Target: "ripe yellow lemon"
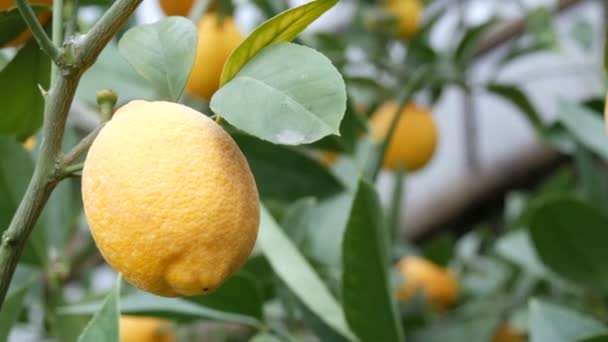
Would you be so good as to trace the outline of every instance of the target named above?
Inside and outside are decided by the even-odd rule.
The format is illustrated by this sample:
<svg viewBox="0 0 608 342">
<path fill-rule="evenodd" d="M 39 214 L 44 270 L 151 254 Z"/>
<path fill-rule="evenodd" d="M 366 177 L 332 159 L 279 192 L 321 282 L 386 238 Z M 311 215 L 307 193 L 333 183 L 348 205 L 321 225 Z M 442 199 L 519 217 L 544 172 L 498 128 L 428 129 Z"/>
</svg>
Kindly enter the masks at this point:
<svg viewBox="0 0 608 342">
<path fill-rule="evenodd" d="M 524 342 L 525 338 L 522 333 L 515 330 L 513 328 L 510 324 L 506 323 L 502 323 L 496 332 L 492 340 L 494 342 Z"/>
<path fill-rule="evenodd" d="M 31 31 L 28 29 L 21 33 L 13 40 L 7 43 L 6 46 L 18 46 L 28 41 L 32 36 Z M 0 13 L 8 9 L 16 6 L 16 0 L 0 0 Z M 46 11 L 39 14 L 38 18 L 42 25 L 45 25 L 48 20 L 49 20 L 51 13 L 50 11 Z M 28 2 L 32 5 L 52 5 L 52 0 L 32 0 Z"/>
<path fill-rule="evenodd" d="M 407 171 L 414 171 L 423 167 L 431 160 L 437 145 L 438 135 L 437 129 L 433 117 L 429 111 L 410 102 L 401 113 L 394 133 L 387 150 L 384 162 L 384 168 L 391 170 L 399 169 L 399 165 L 403 165 Z M 386 135 L 390 127 L 391 122 L 398 108 L 397 103 L 392 101 L 384 104 L 373 114 L 370 123 L 373 135 L 378 139 L 383 139 Z"/>
<path fill-rule="evenodd" d="M 194 0 L 159 0 L 159 4 L 164 13 L 168 16 L 188 16 L 193 4 Z"/>
<path fill-rule="evenodd" d="M 386 9 L 397 18 L 398 22 L 397 33 L 400 38 L 407 39 L 411 39 L 418 32 L 422 18 L 422 5 L 421 0 L 389 0 L 386 4 Z"/>
<path fill-rule="evenodd" d="M 234 49 L 242 42 L 243 38 L 236 24 L 232 18 L 224 17 L 221 21 L 217 13 L 207 13 L 200 20 L 198 26 L 198 44 L 196 58 L 191 74 L 186 86 L 186 89 L 189 94 L 206 100 L 210 100 L 212 95 L 217 91 L 224 64 Z"/>
<path fill-rule="evenodd" d="M 406 257 L 401 259 L 398 265 L 398 269 L 403 279 L 403 284 L 398 290 L 397 294 L 399 301 L 406 301 L 416 294 L 417 291 L 421 291 L 423 295 L 432 307 L 438 309 L 446 308 L 456 301 L 459 292 L 457 279 L 445 269 L 425 259 L 418 257 Z"/>
<path fill-rule="evenodd" d="M 172 342 L 176 341 L 175 332 L 170 322 L 162 319 L 151 317 L 121 315 L 119 324 L 120 328 L 120 342 Z"/>
<path fill-rule="evenodd" d="M 209 293 L 239 269 L 249 256 L 256 240 L 259 222 L 259 200 L 255 181 L 245 158 L 231 137 L 211 119 L 188 107 L 170 102 L 149 102 L 137 100 L 129 103 L 118 110 L 112 119 L 100 132 L 90 149 L 84 165 L 82 180 L 82 192 L 85 213 L 94 239 L 106 261 L 136 287 L 163 296 L 186 296 Z"/>
</svg>

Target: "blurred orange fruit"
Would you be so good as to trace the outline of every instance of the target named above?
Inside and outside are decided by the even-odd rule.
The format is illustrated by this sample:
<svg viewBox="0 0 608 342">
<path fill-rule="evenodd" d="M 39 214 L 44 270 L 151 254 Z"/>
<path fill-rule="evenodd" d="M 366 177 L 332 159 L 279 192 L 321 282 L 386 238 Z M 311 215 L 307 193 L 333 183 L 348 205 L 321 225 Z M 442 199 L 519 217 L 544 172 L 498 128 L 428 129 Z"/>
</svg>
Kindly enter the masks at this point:
<svg viewBox="0 0 608 342">
<path fill-rule="evenodd" d="M 397 296 L 400 301 L 407 301 L 420 291 L 425 298 L 434 309 L 443 309 L 454 303 L 457 299 L 459 291 L 457 279 L 447 270 L 423 258 L 410 256 L 402 258 L 398 264 L 398 269 L 403 279 L 403 284 L 398 288 Z"/>
<path fill-rule="evenodd" d="M 525 337 L 521 333 L 513 329 L 511 325 L 507 323 L 502 323 L 498 329 L 491 342 L 525 342 Z"/>
<path fill-rule="evenodd" d="M 234 20 L 228 16 L 220 19 L 217 13 L 213 12 L 204 15 L 199 22 L 198 27 L 198 45 L 196 59 L 186 87 L 188 94 L 207 100 L 210 100 L 213 94 L 218 90 L 220 78 L 222 73 L 224 64 L 234 49 L 242 42 L 243 38 Z"/>
<path fill-rule="evenodd" d="M 411 172 L 420 169 L 426 165 L 432 158 L 436 148 L 438 138 L 438 134 L 435 122 L 429 110 L 410 102 L 400 114 L 394 133 L 387 149 L 383 165 L 385 169 L 396 170 L 402 165 L 407 171 Z M 398 109 L 398 105 L 395 101 L 390 101 L 381 106 L 373 115 L 370 122 L 373 135 L 378 139 L 384 139 L 390 127 L 392 120 Z"/>
<path fill-rule="evenodd" d="M 119 322 L 120 330 L 120 342 L 171 342 L 176 341 L 175 332 L 170 322 L 159 318 L 138 316 L 122 315 Z"/>
</svg>

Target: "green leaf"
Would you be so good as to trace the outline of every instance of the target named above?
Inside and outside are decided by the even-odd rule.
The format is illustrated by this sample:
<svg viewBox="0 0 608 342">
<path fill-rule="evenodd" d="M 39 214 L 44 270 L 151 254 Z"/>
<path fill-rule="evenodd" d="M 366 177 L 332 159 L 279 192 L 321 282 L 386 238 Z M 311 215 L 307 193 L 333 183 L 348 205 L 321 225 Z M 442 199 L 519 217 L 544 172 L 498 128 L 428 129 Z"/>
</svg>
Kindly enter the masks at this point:
<svg viewBox="0 0 608 342">
<path fill-rule="evenodd" d="M 578 20 L 572 30 L 572 34 L 576 40 L 580 47 L 588 51 L 593 47 L 593 41 L 595 37 L 593 30 L 593 27 L 589 21 L 585 20 Z"/>
<path fill-rule="evenodd" d="M 186 297 L 185 299 L 203 306 L 224 312 L 237 314 L 252 317 L 263 322 L 263 316 L 262 307 L 263 305 L 261 292 L 256 283 L 255 278 L 248 274 L 241 272 L 227 280 L 222 286 L 212 293 L 208 295 L 191 297 Z"/>
<path fill-rule="evenodd" d="M 113 341 L 119 341 L 119 320 L 120 310 L 119 306 L 120 288 L 121 277 L 119 275 L 116 280 L 113 288 L 107 296 L 101 307 L 89 322 L 79 337 L 77 342 L 82 342 Z"/>
<path fill-rule="evenodd" d="M 119 43 L 119 51 L 137 72 L 144 78 L 150 82 L 162 99 L 177 101 L 181 97 L 196 57 L 197 37 L 197 30 L 192 21 L 182 17 L 170 17 L 153 24 L 136 26 L 125 33 Z"/>
<path fill-rule="evenodd" d="M 24 301 L 27 294 L 34 282 L 34 278 L 31 278 L 16 289 L 9 292 L 2 306 L 2 310 L 0 310 L 0 341 L 6 341 L 13 325 L 17 320 L 23 308 Z"/>
<path fill-rule="evenodd" d="M 490 92 L 508 101 L 523 113 L 532 126 L 537 132 L 541 132 L 544 125 L 541 117 L 525 93 L 515 86 L 514 85 L 493 83 L 488 85 L 486 89 Z"/>
<path fill-rule="evenodd" d="M 237 314 L 228 313 L 206 307 L 202 305 L 188 301 L 184 299 L 160 297 L 143 291 L 135 291 L 134 293 L 121 298 L 121 312 L 130 314 L 163 317 L 179 320 L 188 320 L 204 318 L 221 321 L 232 322 L 243 324 L 254 327 L 259 327 L 261 323 L 253 317 L 245 316 Z M 76 315 L 89 314 L 98 311 L 102 304 L 99 302 L 79 304 L 60 308 L 59 313 L 65 315 Z"/>
<path fill-rule="evenodd" d="M 0 236 L 8 226 L 24 194 L 33 171 L 33 163 L 30 157 L 20 144 L 10 138 L 0 136 L 0 179 Z M 47 238 L 45 230 L 36 227 L 28 241 L 22 257 L 21 262 L 39 266 L 43 265 L 47 262 L 46 253 L 46 244 Z"/>
<path fill-rule="evenodd" d="M 540 260 L 530 238 L 528 231 L 524 230 L 516 230 L 500 238 L 495 245 L 496 252 L 503 258 L 517 265 L 527 272 L 538 277 L 546 278 L 551 273 Z"/>
<path fill-rule="evenodd" d="M 341 308 L 311 266 L 295 247 L 265 208 L 261 206 L 261 221 L 258 242 L 263 252 L 277 275 L 309 310 L 319 317 L 326 324 L 347 338 L 351 338 L 352 334 L 347 325 Z"/>
<path fill-rule="evenodd" d="M 564 196 L 547 199 L 537 206 L 531 214 L 530 223 L 530 234 L 538 254 L 543 263 L 558 274 L 568 279 L 590 286 L 595 286 L 605 291 L 608 290 L 608 270 L 605 266 L 605 260 L 608 260 L 608 251 L 605 247 L 605 241 L 608 241 L 608 218 L 599 210 L 575 198 Z"/>
<path fill-rule="evenodd" d="M 404 336 L 394 297 L 389 283 L 386 232 L 379 200 L 373 187 L 364 181 L 360 181 L 357 193 L 350 212 L 350 216 L 344 236 L 342 247 L 343 255 L 343 267 L 342 286 L 343 308 L 350 327 L 362 341 L 404 341 Z"/>
<path fill-rule="evenodd" d="M 457 63 L 462 66 L 467 65 L 473 56 L 476 50 L 479 43 L 488 29 L 492 27 L 495 22 L 493 19 L 486 22 L 468 29 L 460 41 L 454 53 L 454 58 Z"/>
<path fill-rule="evenodd" d="M 149 86 L 148 82 L 135 72 L 129 64 L 120 54 L 116 43 L 110 42 L 101 53 L 96 62 L 91 68 L 87 70 L 81 79 L 76 95 L 78 100 L 87 104 L 96 106 L 96 91 L 102 89 L 111 89 L 118 93 L 120 102 L 136 99 L 150 100 L 155 99 L 156 95 L 154 90 Z"/>
<path fill-rule="evenodd" d="M 13 7 L 14 5 L 14 1 L 12 7 L 9 11 L 0 11 L 0 47 L 2 47 L 7 43 L 15 39 L 22 32 L 27 28 L 27 24 L 23 20 L 21 15 L 17 7 Z M 49 6 L 45 5 L 32 5 L 32 8 L 36 14 L 37 13 L 43 12 L 49 10 Z"/>
<path fill-rule="evenodd" d="M 559 106 L 559 120 L 578 141 L 586 147 L 599 155 L 604 159 L 608 159 L 608 138 L 605 131 L 605 127 L 601 118 L 594 112 L 584 107 L 568 102 L 562 101 Z"/>
<path fill-rule="evenodd" d="M 244 134 L 237 134 L 232 136 L 245 155 L 255 177 L 261 197 L 291 201 L 304 197 L 311 196 L 321 198 L 327 197 L 342 190 L 342 185 L 329 171 L 310 155 L 289 147 L 272 144 Z"/>
<path fill-rule="evenodd" d="M 559 306 L 538 300 L 532 300 L 529 305 L 530 309 L 530 322 L 529 326 L 530 336 L 530 342 L 544 342 L 548 341 L 555 342 L 571 342 L 605 333 L 608 331 L 602 323 L 579 313 Z"/>
<path fill-rule="evenodd" d="M 279 338 L 274 335 L 267 333 L 263 332 L 254 336 L 250 341 L 251 342 L 282 342 L 283 340 Z"/>
<path fill-rule="evenodd" d="M 236 127 L 250 134 L 274 143 L 292 145 L 311 143 L 331 134 L 339 134 L 339 127 L 346 110 L 346 92 L 344 82 L 340 74 L 326 57 L 314 50 L 307 47 L 290 43 L 279 43 L 265 48 L 249 61 L 232 80 L 213 95 L 210 105 L 214 112 Z"/>
<path fill-rule="evenodd" d="M 596 336 L 589 338 L 585 338 L 577 341 L 580 342 L 608 342 L 608 335 L 604 334 Z"/>
<path fill-rule="evenodd" d="M 14 135 L 23 140 L 33 134 L 42 124 L 44 105 L 44 100 L 39 87 L 48 88 L 50 73 L 50 60 L 32 39 L 28 44 L 23 47 L 6 67 L 0 71 L 0 103 L 2 103 L 2 120 L 0 120 L 0 134 Z"/>
<path fill-rule="evenodd" d="M 492 337 L 499 322 L 499 319 L 495 317 L 487 317 L 483 316 L 465 320 L 464 319 L 456 320 L 441 324 L 441 323 L 431 325 L 430 327 L 421 329 L 414 332 L 414 341 L 435 342 L 460 342 L 483 341 L 493 341 Z"/>
<path fill-rule="evenodd" d="M 311 23 L 336 4 L 339 0 L 316 0 L 304 5 L 290 9 L 272 18 L 261 25 L 252 32 L 245 41 L 240 44 L 233 52 L 225 64 L 220 81 L 220 87 L 231 81 L 248 62 L 258 53 L 266 47 L 272 44 L 291 41 L 298 34 L 306 28 Z"/>
</svg>

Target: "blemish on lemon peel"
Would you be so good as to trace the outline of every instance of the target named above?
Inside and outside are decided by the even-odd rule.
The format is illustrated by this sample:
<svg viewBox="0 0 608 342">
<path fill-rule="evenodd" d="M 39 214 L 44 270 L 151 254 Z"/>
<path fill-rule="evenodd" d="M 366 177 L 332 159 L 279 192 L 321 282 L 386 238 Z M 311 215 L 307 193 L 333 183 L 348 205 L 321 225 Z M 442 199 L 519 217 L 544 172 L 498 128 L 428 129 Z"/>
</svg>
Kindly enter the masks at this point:
<svg viewBox="0 0 608 342">
<path fill-rule="evenodd" d="M 210 118 L 186 106 L 168 102 L 150 102 L 135 100 L 118 109 L 111 120 L 102 129 L 90 149 L 83 169 L 82 190 L 85 213 L 98 248 L 108 263 L 124 276 L 125 280 L 139 288 L 163 296 L 187 296 L 210 293 L 239 269 L 249 256 L 256 240 L 259 222 L 259 200 L 255 181 L 245 158 L 231 137 Z"/>
</svg>

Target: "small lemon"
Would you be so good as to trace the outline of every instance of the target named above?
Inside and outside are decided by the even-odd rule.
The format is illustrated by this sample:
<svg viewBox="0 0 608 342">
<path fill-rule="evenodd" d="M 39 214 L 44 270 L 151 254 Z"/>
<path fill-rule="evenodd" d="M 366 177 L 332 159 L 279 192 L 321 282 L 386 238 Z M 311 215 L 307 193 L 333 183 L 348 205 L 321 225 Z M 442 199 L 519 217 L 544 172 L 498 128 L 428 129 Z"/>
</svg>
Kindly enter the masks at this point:
<svg viewBox="0 0 608 342">
<path fill-rule="evenodd" d="M 259 200 L 255 181 L 245 158 L 231 137 L 211 119 L 186 106 L 167 102 L 147 102 L 138 100 L 121 107 L 100 132 L 90 149 L 84 165 L 82 180 L 82 191 L 85 214 L 97 246 L 108 263 L 124 276 L 125 280 L 137 287 L 162 296 L 186 296 L 209 293 L 239 269 L 249 256 L 256 240 L 259 222 Z"/>
<path fill-rule="evenodd" d="M 398 26 L 397 33 L 400 38 L 406 39 L 410 39 L 415 36 L 419 29 L 422 18 L 422 4 L 420 0 L 389 0 L 386 4 L 386 9 L 398 19 Z"/>
<path fill-rule="evenodd" d="M 175 332 L 170 322 L 159 318 L 138 316 L 122 315 L 119 322 L 120 330 L 120 342 L 172 342 L 176 341 Z"/>
<path fill-rule="evenodd" d="M 418 257 L 403 257 L 398 264 L 398 269 L 403 279 L 403 284 L 398 290 L 397 294 L 399 301 L 407 301 L 420 290 L 423 295 L 433 308 L 440 309 L 447 307 L 456 301 L 459 292 L 457 279 L 445 269 L 425 259 Z"/>
<path fill-rule="evenodd" d="M 429 111 L 410 102 L 405 108 L 400 115 L 393 135 L 386 152 L 384 163 L 385 168 L 391 170 L 397 170 L 402 163 L 408 172 L 414 171 L 423 167 L 431 160 L 436 148 L 438 136 L 437 129 L 433 117 Z M 373 115 L 370 122 L 373 135 L 378 139 L 383 139 L 389 130 L 392 119 L 396 113 L 398 107 L 396 102 L 391 101 L 386 103 L 379 108 Z"/>
<path fill-rule="evenodd" d="M 491 342 L 524 342 L 525 338 L 522 333 L 515 330 L 511 325 L 507 323 L 503 323 L 497 330 Z"/>
<path fill-rule="evenodd" d="M 200 20 L 198 26 L 198 44 L 196 58 L 193 68 L 186 86 L 186 89 L 189 94 L 206 100 L 210 100 L 212 96 L 218 89 L 223 67 L 233 50 L 242 42 L 243 38 L 236 24 L 232 18 L 224 17 L 221 21 L 217 13 L 207 13 Z"/>
<path fill-rule="evenodd" d="M 194 0 L 159 0 L 159 4 L 164 13 L 168 16 L 188 16 L 194 2 Z"/>
<path fill-rule="evenodd" d="M 7 43 L 6 46 L 10 46 L 13 47 L 18 46 L 28 41 L 32 36 L 31 31 L 28 29 L 21 33 L 13 40 Z M 16 6 L 16 0 L 0 0 L 0 12 L 2 12 Z M 45 25 L 48 20 L 49 20 L 51 13 L 50 11 L 46 11 L 39 14 L 38 18 L 41 24 Z M 52 0 L 32 0 L 28 2 L 32 5 L 52 5 Z"/>
</svg>

